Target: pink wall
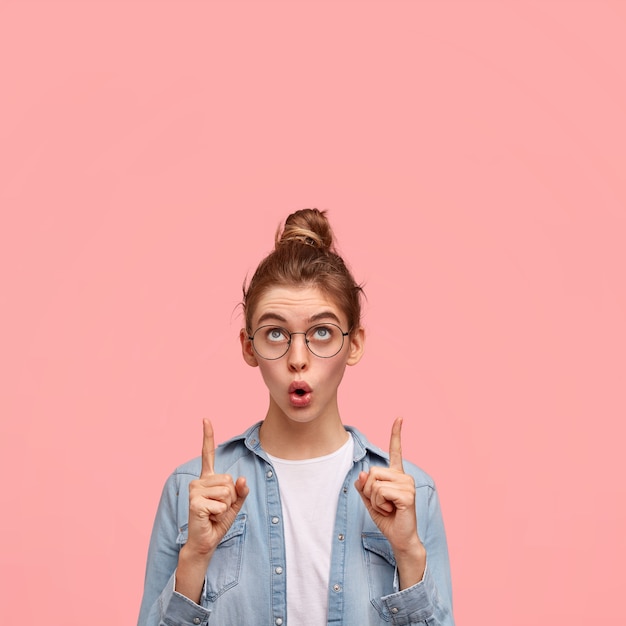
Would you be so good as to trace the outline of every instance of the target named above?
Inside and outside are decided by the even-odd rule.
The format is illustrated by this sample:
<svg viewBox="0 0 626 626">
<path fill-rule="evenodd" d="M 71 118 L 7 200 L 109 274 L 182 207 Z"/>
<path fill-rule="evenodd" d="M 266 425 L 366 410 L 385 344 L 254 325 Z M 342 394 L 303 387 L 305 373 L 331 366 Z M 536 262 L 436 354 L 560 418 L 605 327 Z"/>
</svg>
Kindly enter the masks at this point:
<svg viewBox="0 0 626 626">
<path fill-rule="evenodd" d="M 162 483 L 172 467 L 200 452 L 202 416 L 212 417 L 220 441 L 262 417 L 267 398 L 257 372 L 244 365 L 238 351 L 240 283 L 271 245 L 274 229 L 288 211 L 308 206 L 329 209 L 341 247 L 367 291 L 368 354 L 344 379 L 342 416 L 385 446 L 393 416 L 405 415 L 404 453 L 434 475 L 440 488 L 451 549 L 457 622 L 464 625 L 497 626 L 615 624 L 623 614 L 626 508 L 624 452 L 626 321 L 626 82 L 626 5 L 618 0 L 587 2 L 55 2 L 0 2 L 0 259 L 1 295 L 0 450 L 3 508 L 0 537 L 2 624 L 20 623 L 28 616 L 51 626 L 133 624 L 138 610 L 148 538 Z"/>
</svg>

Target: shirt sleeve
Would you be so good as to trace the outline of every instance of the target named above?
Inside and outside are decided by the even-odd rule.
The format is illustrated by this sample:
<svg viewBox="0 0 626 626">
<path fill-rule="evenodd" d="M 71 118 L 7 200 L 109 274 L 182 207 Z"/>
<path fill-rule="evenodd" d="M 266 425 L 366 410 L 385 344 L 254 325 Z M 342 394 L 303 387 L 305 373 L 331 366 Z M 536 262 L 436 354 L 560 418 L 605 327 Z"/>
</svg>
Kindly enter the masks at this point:
<svg viewBox="0 0 626 626">
<path fill-rule="evenodd" d="M 191 600 L 174 590 L 175 584 L 175 572 L 171 577 L 166 586 L 159 596 L 156 602 L 150 609 L 145 622 L 139 623 L 151 626 L 207 626 L 209 622 L 210 611 L 198 605 Z"/>
</svg>

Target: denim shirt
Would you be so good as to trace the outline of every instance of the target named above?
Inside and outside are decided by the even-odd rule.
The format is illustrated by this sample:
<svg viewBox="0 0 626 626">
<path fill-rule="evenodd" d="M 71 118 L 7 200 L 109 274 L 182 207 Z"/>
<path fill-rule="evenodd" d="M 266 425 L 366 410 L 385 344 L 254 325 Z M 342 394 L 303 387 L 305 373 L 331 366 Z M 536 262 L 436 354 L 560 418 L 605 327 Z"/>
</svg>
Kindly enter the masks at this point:
<svg viewBox="0 0 626 626">
<path fill-rule="evenodd" d="M 279 488 L 273 466 L 259 444 L 259 423 L 215 449 L 215 472 L 246 477 L 250 491 L 239 514 L 215 551 L 209 564 L 199 605 L 174 591 L 178 552 L 187 539 L 189 505 L 188 484 L 200 475 L 201 459 L 197 458 L 179 467 L 167 480 L 159 505 L 149 547 L 144 592 L 138 626 L 288 626 L 285 549 Z M 327 624 L 342 626 L 405 625 L 454 626 L 448 553 L 438 496 L 432 479 L 416 466 L 405 461 L 404 468 L 415 480 L 418 533 L 427 553 L 427 566 L 422 582 L 400 591 L 395 560 L 390 544 L 373 522 L 354 485 L 360 471 L 368 471 L 371 466 L 388 466 L 388 455 L 368 442 L 356 429 L 345 427 L 354 438 L 354 460 L 337 498 L 329 496 L 329 506 L 336 507 L 330 569 Z"/>
</svg>

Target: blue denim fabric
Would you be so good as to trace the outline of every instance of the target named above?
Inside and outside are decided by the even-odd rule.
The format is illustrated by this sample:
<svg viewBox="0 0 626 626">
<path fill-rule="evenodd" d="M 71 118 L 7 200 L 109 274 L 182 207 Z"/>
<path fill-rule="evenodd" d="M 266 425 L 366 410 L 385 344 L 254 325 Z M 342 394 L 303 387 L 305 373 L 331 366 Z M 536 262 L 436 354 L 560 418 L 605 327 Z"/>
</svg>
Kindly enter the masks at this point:
<svg viewBox="0 0 626 626">
<path fill-rule="evenodd" d="M 275 472 L 259 441 L 259 423 L 216 449 L 215 472 L 247 477 L 250 492 L 239 515 L 213 555 L 206 576 L 200 606 L 173 591 L 179 549 L 187 540 L 189 482 L 199 477 L 202 461 L 198 458 L 178 468 L 167 480 L 158 509 L 149 548 L 144 593 L 138 626 L 196 626 L 200 624 L 215 626 L 303 626 L 289 623 L 286 611 L 286 568 L 281 505 Z M 427 566 L 423 581 L 399 592 L 395 559 L 389 543 L 372 521 L 354 485 L 360 471 L 368 471 L 370 466 L 388 466 L 388 455 L 368 442 L 356 429 L 346 427 L 354 439 L 354 462 L 338 495 L 331 561 L 327 623 L 341 626 L 402 625 L 454 626 L 447 545 L 437 493 L 432 479 L 412 463 L 405 462 L 405 471 L 415 478 L 418 531 L 427 552 Z M 328 506 L 335 506 L 334 497 Z"/>
</svg>

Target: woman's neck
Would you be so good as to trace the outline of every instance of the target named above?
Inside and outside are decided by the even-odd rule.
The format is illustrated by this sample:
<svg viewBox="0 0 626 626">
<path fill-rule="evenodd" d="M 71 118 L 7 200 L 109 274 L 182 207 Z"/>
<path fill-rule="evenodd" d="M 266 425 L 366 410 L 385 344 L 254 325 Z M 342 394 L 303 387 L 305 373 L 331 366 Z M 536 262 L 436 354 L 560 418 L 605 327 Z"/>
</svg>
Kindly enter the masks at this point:
<svg viewBox="0 0 626 626">
<path fill-rule="evenodd" d="M 327 419 L 321 417 L 309 422 L 297 422 L 286 417 L 282 418 L 269 412 L 261 427 L 259 436 L 262 447 L 269 454 L 276 457 L 289 460 L 299 460 L 319 457 L 331 454 L 345 444 L 349 436 L 339 417 Z"/>
</svg>

